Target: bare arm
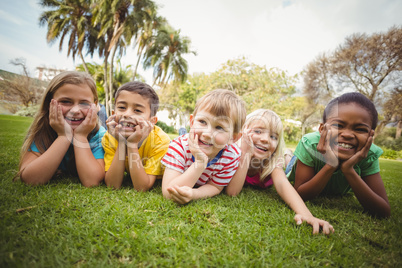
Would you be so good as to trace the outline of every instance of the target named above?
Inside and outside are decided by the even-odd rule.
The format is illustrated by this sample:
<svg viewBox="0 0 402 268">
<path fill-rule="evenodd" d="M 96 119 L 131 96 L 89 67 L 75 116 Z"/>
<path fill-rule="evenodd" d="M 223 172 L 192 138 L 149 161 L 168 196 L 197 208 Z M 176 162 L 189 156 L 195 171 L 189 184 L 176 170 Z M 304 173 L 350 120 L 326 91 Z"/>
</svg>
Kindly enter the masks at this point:
<svg viewBox="0 0 402 268">
<path fill-rule="evenodd" d="M 50 181 L 50 180 L 55 173 L 69 147 L 71 143 L 67 138 L 63 136 L 59 136 L 46 151 L 42 154 L 34 152 L 27 152 L 24 156 L 22 160 L 21 167 L 20 171 L 22 171 L 21 176 L 21 180 L 27 184 L 36 185 L 44 184 Z"/>
<path fill-rule="evenodd" d="M 344 174 L 350 185 L 356 197 L 365 210 L 374 215 L 381 217 L 390 217 L 390 207 L 386 192 L 380 173 L 376 173 L 372 175 L 367 176 L 362 179 L 356 172 L 354 169 L 353 169 L 345 173 Z"/>
<path fill-rule="evenodd" d="M 92 104 L 90 109 L 87 114 L 85 119 L 74 131 L 74 152 L 77 170 L 79 178 L 82 184 L 87 187 L 96 186 L 102 181 L 105 175 L 104 170 L 104 159 L 95 159 L 95 158 L 92 152 L 87 138 L 89 134 L 96 126 L 97 122 L 96 105 Z"/>
<path fill-rule="evenodd" d="M 124 178 L 125 167 L 126 151 L 126 146 L 124 142 L 123 138 L 121 138 L 117 145 L 117 147 L 111 164 L 105 175 L 105 182 L 108 187 L 112 187 L 118 190 L 121 186 Z"/>
<path fill-rule="evenodd" d="M 229 183 L 226 187 L 225 192 L 230 196 L 234 196 L 238 195 L 241 191 L 243 187 L 247 174 L 251 158 L 251 154 L 242 154 L 240 158 L 240 161 L 238 169 L 237 169 L 235 174 Z"/>
<path fill-rule="evenodd" d="M 193 188 L 186 186 L 175 186 L 168 188 L 168 192 L 170 193 L 171 199 L 175 202 L 179 204 L 185 204 L 193 200 L 201 199 L 215 196 L 221 192 L 223 188 L 223 186 L 218 186 L 212 183 L 213 182 L 208 182 L 208 183 L 198 188 Z"/>
<path fill-rule="evenodd" d="M 169 194 L 168 189 L 174 186 L 186 186 L 192 188 L 194 186 L 204 170 L 205 170 L 206 164 L 202 164 L 195 161 L 183 174 L 175 170 L 166 167 L 163 177 L 162 182 L 162 192 L 164 197 L 170 199 L 171 197 L 170 192 Z"/>
<path fill-rule="evenodd" d="M 310 224 L 313 228 L 313 234 L 318 234 L 321 226 L 323 234 L 329 234 L 334 232 L 333 226 L 326 221 L 317 218 L 313 216 L 299 195 L 290 183 L 287 178 L 284 172 L 281 168 L 275 168 L 271 174 L 275 188 L 280 196 L 291 208 L 297 215 L 295 216 L 295 220 L 299 225 L 304 221 Z"/>
<path fill-rule="evenodd" d="M 295 178 L 295 183 L 294 187 L 297 191 L 299 195 L 304 199 L 302 200 L 308 200 L 312 199 L 320 194 L 323 190 L 329 181 L 336 168 L 331 166 L 332 165 L 326 164 L 316 175 L 313 168 L 304 164 L 299 160 L 297 160 L 297 164 Z"/>
<path fill-rule="evenodd" d="M 73 133 L 71 127 L 66 122 L 62 113 L 62 109 L 56 100 L 51 100 L 49 108 L 49 124 L 56 132 L 58 136 L 48 149 L 42 154 L 34 152 L 27 152 L 23 157 L 21 165 L 21 178 L 25 183 L 35 185 L 47 183 L 52 178 L 65 155 L 71 143 L 73 137 Z"/>
<path fill-rule="evenodd" d="M 156 177 L 155 175 L 149 175 L 145 172 L 140 155 L 139 156 L 138 148 L 135 147 L 130 149 L 131 145 L 128 149 L 129 165 L 130 175 L 133 185 L 134 189 L 138 190 L 139 191 L 146 191 L 150 189 L 153 185 L 155 181 Z"/>
<path fill-rule="evenodd" d="M 90 148 L 88 141 L 86 137 L 78 137 L 74 136 L 74 152 L 76 165 L 78 176 L 82 184 L 86 187 L 98 186 L 103 179 L 105 175 L 104 168 L 105 170 L 104 163 L 104 159 L 95 159 L 95 158 Z"/>
<path fill-rule="evenodd" d="M 239 166 L 235 174 L 229 183 L 226 187 L 225 192 L 230 196 L 234 196 L 238 195 L 241 191 L 243 187 L 246 177 L 250 164 L 251 159 L 253 154 L 253 146 L 251 130 L 245 130 L 242 136 L 241 145 L 241 154 Z"/>
</svg>

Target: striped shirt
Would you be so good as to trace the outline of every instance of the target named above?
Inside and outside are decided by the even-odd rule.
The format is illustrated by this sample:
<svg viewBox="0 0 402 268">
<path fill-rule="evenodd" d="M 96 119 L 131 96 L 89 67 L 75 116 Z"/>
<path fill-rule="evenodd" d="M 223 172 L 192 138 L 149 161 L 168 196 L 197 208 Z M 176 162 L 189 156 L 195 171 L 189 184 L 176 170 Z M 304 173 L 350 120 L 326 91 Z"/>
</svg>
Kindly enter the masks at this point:
<svg viewBox="0 0 402 268">
<path fill-rule="evenodd" d="M 235 143 L 230 145 L 226 145 L 218 155 L 221 154 L 219 159 L 214 159 L 209 163 L 204 171 L 201 175 L 196 184 L 198 186 L 204 185 L 211 180 L 216 186 L 227 186 L 238 168 L 241 151 Z M 175 139 L 170 143 L 168 151 L 161 161 L 166 167 L 177 171 L 183 173 L 194 163 L 194 159 L 189 148 L 188 139 L 188 133 Z"/>
</svg>

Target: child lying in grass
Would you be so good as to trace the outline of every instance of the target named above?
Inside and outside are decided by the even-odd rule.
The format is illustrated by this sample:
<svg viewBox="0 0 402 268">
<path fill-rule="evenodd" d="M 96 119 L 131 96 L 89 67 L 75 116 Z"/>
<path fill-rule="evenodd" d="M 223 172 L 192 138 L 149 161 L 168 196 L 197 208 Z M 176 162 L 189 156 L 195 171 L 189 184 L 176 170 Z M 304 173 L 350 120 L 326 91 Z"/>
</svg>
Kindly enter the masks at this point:
<svg viewBox="0 0 402 268">
<path fill-rule="evenodd" d="M 298 225 L 305 221 L 313 227 L 313 234 L 319 233 L 320 226 L 324 234 L 329 234 L 334 232 L 334 228 L 326 221 L 317 218 L 313 216 L 288 180 L 283 170 L 283 151 L 284 145 L 282 124 L 279 116 L 270 110 L 260 109 L 248 115 L 244 128 L 240 146 L 242 152 L 240 161 L 240 165 L 231 181 L 226 188 L 227 195 L 235 196 L 240 192 L 244 185 L 252 185 L 261 188 L 266 188 L 274 184 L 278 193 L 282 198 L 296 213 L 295 220 Z"/>
</svg>

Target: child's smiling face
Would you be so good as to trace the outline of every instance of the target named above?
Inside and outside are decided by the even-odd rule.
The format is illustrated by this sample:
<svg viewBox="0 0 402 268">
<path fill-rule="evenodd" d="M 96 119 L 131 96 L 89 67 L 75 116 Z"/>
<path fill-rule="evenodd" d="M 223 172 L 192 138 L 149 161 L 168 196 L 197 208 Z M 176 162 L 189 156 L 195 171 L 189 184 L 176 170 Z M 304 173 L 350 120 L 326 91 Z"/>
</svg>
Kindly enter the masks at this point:
<svg viewBox="0 0 402 268">
<path fill-rule="evenodd" d="M 154 125 L 156 122 L 156 117 L 151 116 L 151 110 L 150 106 L 149 99 L 135 92 L 131 92 L 126 90 L 122 90 L 119 95 L 116 101 L 115 109 L 113 113 L 116 115 L 115 121 L 122 125 L 122 136 L 126 137 L 130 136 L 135 131 L 134 127 L 138 124 L 137 121 L 141 118 L 146 120 L 150 120 Z"/>
<path fill-rule="evenodd" d="M 94 96 L 90 88 L 87 84 L 81 84 L 77 85 L 73 84 L 65 84 L 57 89 L 52 97 L 61 105 L 63 115 L 67 123 L 71 126 L 73 130 L 79 126 L 83 122 L 86 117 L 89 110 L 94 102 Z"/>
<path fill-rule="evenodd" d="M 326 123 L 331 131 L 330 146 L 335 153 L 339 160 L 343 161 L 347 160 L 363 148 L 366 143 L 371 131 L 372 120 L 368 111 L 356 103 L 345 103 L 333 107 L 327 117 Z M 319 130 L 321 134 L 324 126 L 322 123 Z"/>
<path fill-rule="evenodd" d="M 225 146 L 227 144 L 231 141 L 233 133 L 233 124 L 231 124 L 231 120 L 229 118 L 217 117 L 205 110 L 199 110 L 195 116 L 190 115 L 190 127 L 198 137 L 198 145 L 203 152 L 207 155 L 210 160 L 214 158 Z"/>
<path fill-rule="evenodd" d="M 249 129 L 251 129 L 253 145 L 254 145 L 254 151 L 253 157 L 260 160 L 269 159 L 275 152 L 278 145 L 279 138 L 279 134 L 274 131 L 267 128 L 266 123 L 262 120 L 257 119 L 250 124 Z"/>
</svg>

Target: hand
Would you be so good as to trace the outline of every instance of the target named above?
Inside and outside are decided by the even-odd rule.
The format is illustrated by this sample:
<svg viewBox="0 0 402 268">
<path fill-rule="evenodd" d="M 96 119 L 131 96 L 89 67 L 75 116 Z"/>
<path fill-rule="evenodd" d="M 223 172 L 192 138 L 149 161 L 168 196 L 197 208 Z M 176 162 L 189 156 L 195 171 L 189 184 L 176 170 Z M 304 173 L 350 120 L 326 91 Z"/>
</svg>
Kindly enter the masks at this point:
<svg viewBox="0 0 402 268">
<path fill-rule="evenodd" d="M 320 227 L 322 228 L 322 233 L 328 235 L 335 232 L 333 226 L 326 221 L 317 218 L 311 215 L 307 216 L 305 216 L 300 214 L 296 214 L 294 218 L 294 221 L 295 219 L 297 225 L 299 225 L 303 223 L 301 222 L 306 222 L 312 226 L 313 228 L 313 234 L 315 234 L 319 233 Z"/>
<path fill-rule="evenodd" d="M 73 131 L 71 127 L 66 121 L 63 115 L 62 111 L 62 107 L 58 103 L 56 100 L 52 99 L 50 104 L 49 111 L 49 123 L 52 128 L 57 134 L 59 136 L 66 136 L 71 142 L 73 135 Z"/>
<path fill-rule="evenodd" d="M 191 129 L 189 135 L 189 141 L 188 139 L 189 144 L 189 148 L 191 153 L 194 157 L 195 158 L 195 162 L 200 162 L 205 164 L 205 166 L 208 162 L 208 157 L 200 148 L 198 144 L 198 136 L 193 129 Z"/>
<path fill-rule="evenodd" d="M 118 127 L 118 122 L 116 120 L 116 115 L 111 115 L 106 121 L 107 129 L 108 127 L 108 132 L 117 140 L 124 139 L 120 133 L 119 134 L 118 128 L 116 129 L 117 125 Z"/>
<path fill-rule="evenodd" d="M 167 188 L 167 190 L 169 193 L 173 201 L 178 204 L 186 204 L 192 200 L 193 196 L 193 190 L 191 187 L 185 186 L 179 186 L 175 185 L 175 186 Z"/>
<path fill-rule="evenodd" d="M 136 125 L 134 129 L 134 133 L 133 133 L 128 137 L 127 138 L 127 142 L 128 146 L 132 146 L 136 148 L 137 148 L 139 143 L 144 140 L 146 139 L 153 128 L 153 124 L 149 121 L 145 120 L 142 118 L 137 118 L 134 120 Z"/>
<path fill-rule="evenodd" d="M 96 126 L 98 117 L 97 116 L 97 110 L 98 110 L 95 104 L 92 104 L 84 120 L 74 131 L 74 136 L 81 136 L 85 138 L 86 139 L 89 134 Z"/>
<path fill-rule="evenodd" d="M 326 163 L 335 168 L 339 166 L 339 161 L 335 154 L 330 145 L 331 130 L 327 124 L 323 125 L 323 129 L 320 134 L 320 138 L 319 142 L 317 146 L 317 151 L 321 153 L 322 154 L 324 158 Z"/>
<path fill-rule="evenodd" d="M 367 140 L 366 143 L 363 148 L 350 158 L 342 163 L 341 164 L 341 169 L 343 173 L 348 170 L 353 169 L 353 165 L 354 166 L 363 159 L 367 157 L 369 151 L 373 141 L 374 131 L 375 130 L 371 130 L 370 132 Z"/>
<path fill-rule="evenodd" d="M 252 129 L 244 129 L 243 134 L 241 140 L 241 150 L 242 154 L 249 154 L 253 155 L 254 151 L 254 144 L 252 138 L 253 136 Z"/>
</svg>

